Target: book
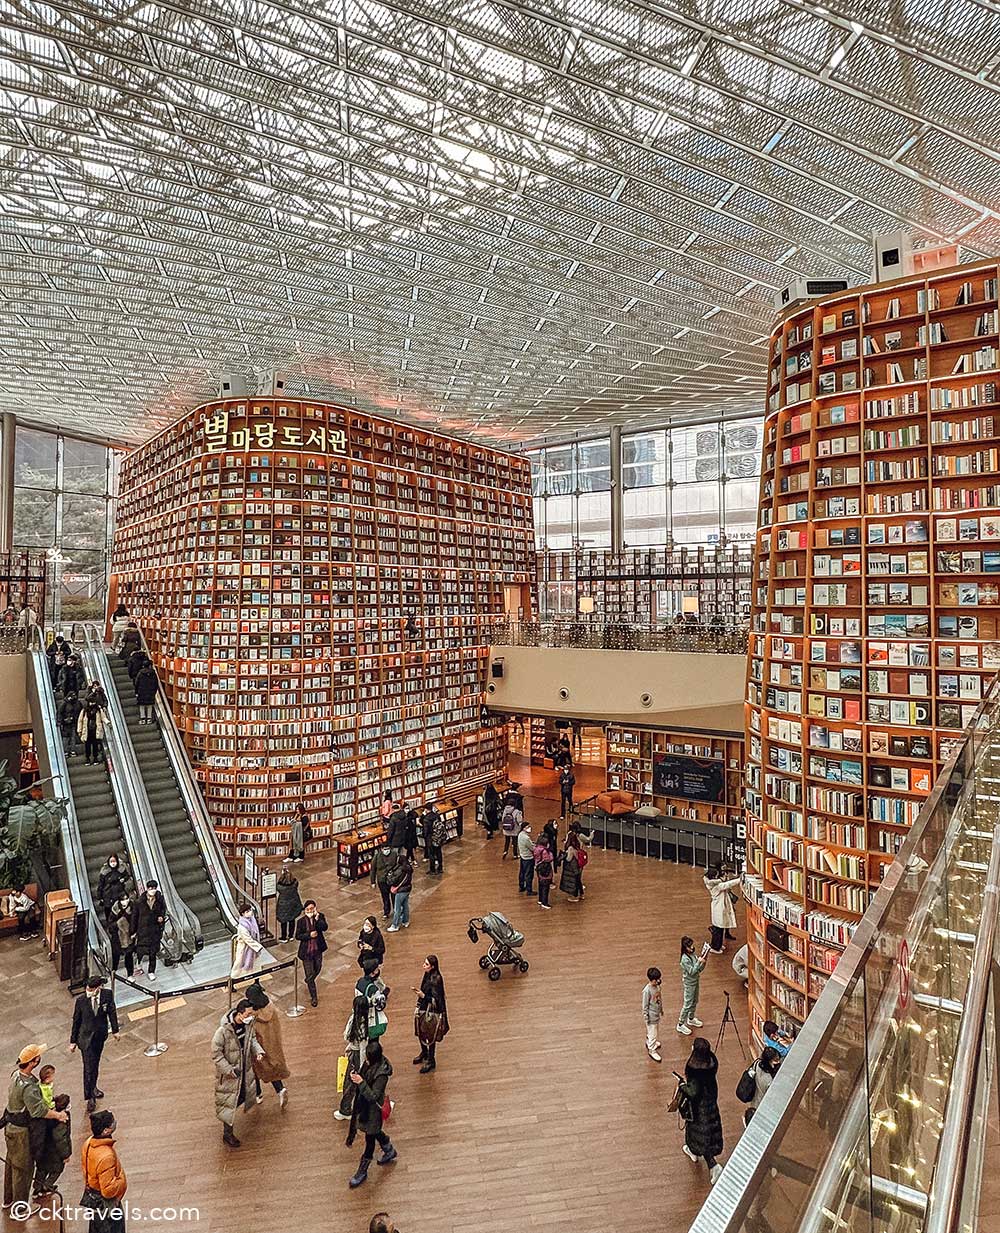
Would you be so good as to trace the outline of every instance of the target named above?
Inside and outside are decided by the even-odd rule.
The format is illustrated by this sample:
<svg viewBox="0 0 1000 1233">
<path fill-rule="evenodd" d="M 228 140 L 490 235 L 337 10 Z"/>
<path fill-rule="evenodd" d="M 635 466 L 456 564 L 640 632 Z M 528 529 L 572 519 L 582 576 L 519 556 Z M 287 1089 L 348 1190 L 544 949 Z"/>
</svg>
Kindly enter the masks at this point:
<svg viewBox="0 0 1000 1233">
<path fill-rule="evenodd" d="M 889 741 L 888 732 L 869 729 L 869 752 L 875 756 L 888 754 L 889 750 Z"/>
</svg>

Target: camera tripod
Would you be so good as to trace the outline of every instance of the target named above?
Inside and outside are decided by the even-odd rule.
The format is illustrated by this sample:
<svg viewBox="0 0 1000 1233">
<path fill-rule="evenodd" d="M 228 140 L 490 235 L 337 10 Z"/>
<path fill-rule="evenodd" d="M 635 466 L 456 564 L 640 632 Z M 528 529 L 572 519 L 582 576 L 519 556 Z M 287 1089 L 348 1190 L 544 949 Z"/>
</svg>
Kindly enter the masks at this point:
<svg viewBox="0 0 1000 1233">
<path fill-rule="evenodd" d="M 740 1047 L 742 1055 L 745 1061 L 747 1056 L 745 1046 L 739 1031 L 738 1025 L 731 1007 L 729 991 L 724 991 L 725 1001 L 725 1009 L 720 1026 L 716 1047 L 717 1054 L 725 1038 L 727 1025 L 731 1024 Z"/>
</svg>

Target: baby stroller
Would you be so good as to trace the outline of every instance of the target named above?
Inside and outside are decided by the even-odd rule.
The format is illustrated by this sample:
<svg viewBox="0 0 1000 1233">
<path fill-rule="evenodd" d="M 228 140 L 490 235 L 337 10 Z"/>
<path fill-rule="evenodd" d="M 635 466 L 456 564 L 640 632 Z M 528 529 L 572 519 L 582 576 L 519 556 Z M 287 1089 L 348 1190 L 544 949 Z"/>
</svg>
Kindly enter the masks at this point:
<svg viewBox="0 0 1000 1233">
<path fill-rule="evenodd" d="M 519 955 L 518 951 L 524 942 L 524 935 L 515 929 L 500 912 L 491 912 L 480 918 L 470 918 L 468 932 L 471 942 L 478 943 L 480 931 L 491 939 L 490 950 L 479 958 L 480 969 L 487 970 L 491 981 L 500 980 L 502 965 L 511 965 L 522 972 L 528 972 L 529 963 Z"/>
</svg>

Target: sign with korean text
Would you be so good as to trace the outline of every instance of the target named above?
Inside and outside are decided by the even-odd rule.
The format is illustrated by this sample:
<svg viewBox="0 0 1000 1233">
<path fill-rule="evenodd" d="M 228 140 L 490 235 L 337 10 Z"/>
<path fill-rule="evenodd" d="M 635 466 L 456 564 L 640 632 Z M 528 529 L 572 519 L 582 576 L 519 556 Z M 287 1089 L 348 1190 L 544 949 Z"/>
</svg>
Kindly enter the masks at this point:
<svg viewBox="0 0 1000 1233">
<path fill-rule="evenodd" d="M 240 418 L 234 425 L 228 409 L 220 408 L 205 416 L 202 422 L 203 436 L 208 452 L 286 449 L 312 450 L 322 453 L 347 454 L 347 436 L 345 430 L 329 428 L 323 423 L 303 424 L 295 420 L 285 421 L 281 418 Z"/>
</svg>

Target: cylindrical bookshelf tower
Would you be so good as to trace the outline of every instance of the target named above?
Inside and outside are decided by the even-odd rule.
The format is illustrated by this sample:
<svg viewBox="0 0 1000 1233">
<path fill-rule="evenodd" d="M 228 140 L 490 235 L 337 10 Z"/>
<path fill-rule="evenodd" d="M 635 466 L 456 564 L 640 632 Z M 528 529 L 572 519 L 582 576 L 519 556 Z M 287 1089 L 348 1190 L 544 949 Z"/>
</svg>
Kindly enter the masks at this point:
<svg viewBox="0 0 1000 1233">
<path fill-rule="evenodd" d="M 764 1017 L 795 1027 L 801 1024 L 923 803 L 946 756 L 1000 664 L 997 636 L 1000 569 L 1000 354 L 998 350 L 997 263 L 993 261 L 853 290 L 788 311 L 772 332 L 747 687 L 747 785 L 751 1023 L 758 1031 Z"/>
<path fill-rule="evenodd" d="M 114 563 L 117 597 L 139 619 L 224 843 L 266 855 L 282 855 L 297 804 L 304 803 L 319 841 L 375 818 L 384 789 L 411 803 L 467 794 L 501 774 L 506 764 L 506 730 L 482 722 L 490 619 L 505 612 L 505 587 L 531 598 L 534 537 L 528 460 L 316 401 L 263 399 L 221 401 L 196 409 L 129 455 L 122 466 Z"/>
</svg>

